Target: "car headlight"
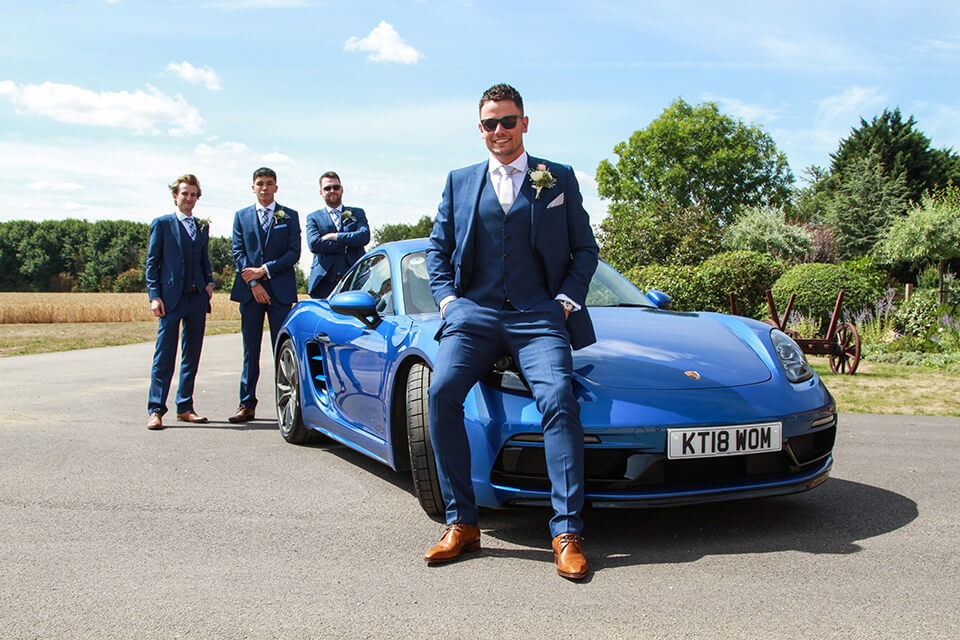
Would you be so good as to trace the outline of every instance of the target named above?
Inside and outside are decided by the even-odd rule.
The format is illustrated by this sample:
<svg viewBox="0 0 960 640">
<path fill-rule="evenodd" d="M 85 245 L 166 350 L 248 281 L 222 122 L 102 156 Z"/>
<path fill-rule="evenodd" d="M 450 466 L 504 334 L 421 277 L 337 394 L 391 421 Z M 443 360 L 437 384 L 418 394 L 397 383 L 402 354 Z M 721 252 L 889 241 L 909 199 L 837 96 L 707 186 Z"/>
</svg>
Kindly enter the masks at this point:
<svg viewBox="0 0 960 640">
<path fill-rule="evenodd" d="M 771 340 L 775 351 L 785 372 L 788 381 L 795 383 L 802 382 L 809 379 L 813 376 L 813 371 L 809 365 L 799 345 L 785 333 L 777 329 L 773 329 L 770 333 Z"/>
</svg>

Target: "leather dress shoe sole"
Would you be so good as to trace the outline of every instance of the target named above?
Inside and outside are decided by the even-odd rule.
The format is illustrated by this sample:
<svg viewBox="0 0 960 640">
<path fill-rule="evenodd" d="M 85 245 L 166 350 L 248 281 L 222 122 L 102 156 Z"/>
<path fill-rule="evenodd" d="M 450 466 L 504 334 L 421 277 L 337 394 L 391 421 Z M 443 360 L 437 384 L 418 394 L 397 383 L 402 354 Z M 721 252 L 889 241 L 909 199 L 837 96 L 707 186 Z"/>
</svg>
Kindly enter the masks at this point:
<svg viewBox="0 0 960 640">
<path fill-rule="evenodd" d="M 562 577 L 574 580 L 579 580 L 585 578 L 589 572 L 589 569 L 579 573 L 574 573 L 561 570 L 558 566 L 557 570 L 557 574 Z M 557 564 L 559 561 L 557 554 L 554 554 L 554 560 Z"/>
<path fill-rule="evenodd" d="M 481 548 L 481 544 L 480 539 L 463 547 L 460 552 L 453 556 L 445 558 L 437 558 L 425 559 L 427 564 L 431 566 L 434 565 L 448 563 L 459 559 L 466 553 L 479 551 Z"/>
</svg>

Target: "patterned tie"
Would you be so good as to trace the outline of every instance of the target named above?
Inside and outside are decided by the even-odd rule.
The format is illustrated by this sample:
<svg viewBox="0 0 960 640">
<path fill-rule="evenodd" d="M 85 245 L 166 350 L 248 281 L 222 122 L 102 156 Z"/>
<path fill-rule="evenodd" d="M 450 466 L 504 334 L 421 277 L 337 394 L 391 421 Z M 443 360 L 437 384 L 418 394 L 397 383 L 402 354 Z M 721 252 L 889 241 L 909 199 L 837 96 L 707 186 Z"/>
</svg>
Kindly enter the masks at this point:
<svg viewBox="0 0 960 640">
<path fill-rule="evenodd" d="M 515 168 L 505 165 L 498 168 L 501 174 L 498 198 L 505 214 L 509 211 L 514 201 L 514 187 L 511 176 L 515 172 Z"/>
<path fill-rule="evenodd" d="M 338 232 L 342 230 L 342 212 L 338 210 L 335 210 L 330 212 L 333 216 L 335 226 Z"/>
<path fill-rule="evenodd" d="M 196 221 L 192 216 L 189 216 L 184 219 L 186 223 L 186 227 L 192 241 L 196 239 L 197 230 Z"/>
<path fill-rule="evenodd" d="M 261 209 L 260 220 L 261 226 L 264 232 L 267 232 L 270 226 L 271 218 L 269 209 Z"/>
</svg>

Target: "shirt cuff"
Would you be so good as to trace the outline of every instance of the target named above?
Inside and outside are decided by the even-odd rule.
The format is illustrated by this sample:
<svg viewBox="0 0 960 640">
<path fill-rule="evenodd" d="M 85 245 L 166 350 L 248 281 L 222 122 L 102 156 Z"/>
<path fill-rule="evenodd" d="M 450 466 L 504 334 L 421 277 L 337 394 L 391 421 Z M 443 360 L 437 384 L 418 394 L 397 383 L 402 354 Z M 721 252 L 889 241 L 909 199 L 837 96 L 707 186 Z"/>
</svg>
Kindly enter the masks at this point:
<svg viewBox="0 0 960 640">
<path fill-rule="evenodd" d="M 555 300 L 562 300 L 570 303 L 574 308 L 574 312 L 580 311 L 582 307 L 570 298 L 562 293 L 560 293 L 555 296 Z"/>
<path fill-rule="evenodd" d="M 458 297 L 454 295 L 448 295 L 440 301 L 439 306 L 441 314 L 441 317 L 443 317 L 443 312 L 446 306 Z"/>
<path fill-rule="evenodd" d="M 266 275 L 267 279 L 271 279 L 271 276 L 268 268 L 266 264 L 264 264 L 263 267 L 266 273 Z"/>
</svg>

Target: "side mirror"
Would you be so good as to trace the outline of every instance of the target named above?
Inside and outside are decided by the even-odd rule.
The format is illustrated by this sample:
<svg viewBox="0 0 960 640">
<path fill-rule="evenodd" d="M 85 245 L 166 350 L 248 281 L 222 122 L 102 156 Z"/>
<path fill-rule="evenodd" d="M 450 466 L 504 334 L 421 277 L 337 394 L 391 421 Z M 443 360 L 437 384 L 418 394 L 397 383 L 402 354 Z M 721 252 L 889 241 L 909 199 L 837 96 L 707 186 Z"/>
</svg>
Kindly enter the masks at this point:
<svg viewBox="0 0 960 640">
<path fill-rule="evenodd" d="M 363 291 L 350 291 L 339 293 L 331 297 L 328 302 L 331 309 L 336 313 L 357 318 L 370 328 L 374 328 L 380 323 L 381 318 L 376 309 L 376 301 L 370 293 Z"/>
<path fill-rule="evenodd" d="M 667 294 L 659 290 L 651 289 L 644 294 L 660 309 L 666 310 L 670 310 L 672 303 L 672 298 Z"/>
</svg>

